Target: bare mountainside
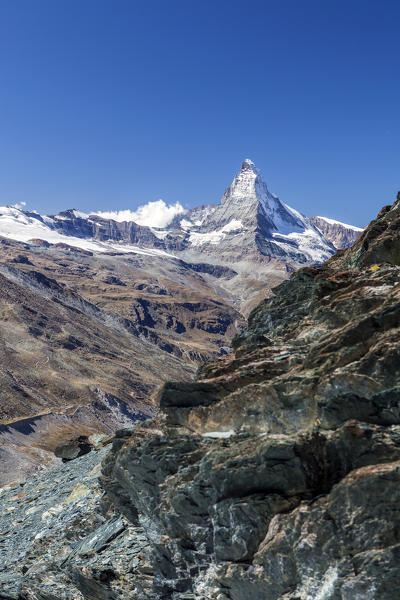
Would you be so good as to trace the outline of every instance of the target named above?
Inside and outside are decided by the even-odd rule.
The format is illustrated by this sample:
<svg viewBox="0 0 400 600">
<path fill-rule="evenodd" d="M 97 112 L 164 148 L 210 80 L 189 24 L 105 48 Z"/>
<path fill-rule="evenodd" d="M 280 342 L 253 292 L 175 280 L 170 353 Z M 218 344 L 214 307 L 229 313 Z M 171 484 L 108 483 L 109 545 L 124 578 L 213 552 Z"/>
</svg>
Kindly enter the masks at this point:
<svg viewBox="0 0 400 600">
<path fill-rule="evenodd" d="M 153 414 L 152 392 L 161 382 L 178 375 L 186 379 L 192 378 L 199 361 L 218 356 L 228 345 L 232 336 L 244 325 L 244 319 L 236 310 L 216 297 L 213 288 L 202 275 L 176 259 L 169 262 L 156 256 L 124 255 L 91 254 L 75 249 L 34 246 L 3 239 L 0 248 L 0 349 L 1 363 L 0 448 L 3 470 L 3 480 L 11 475 L 20 476 L 40 462 L 49 458 L 46 452 L 71 433 L 110 432 Z"/>
<path fill-rule="evenodd" d="M 400 434 L 399 320 L 400 268 L 400 193 L 396 204 L 384 208 L 351 249 L 340 252 L 321 266 L 303 268 L 275 289 L 273 297 L 261 303 L 250 315 L 249 327 L 235 339 L 233 352 L 201 368 L 197 381 L 167 382 L 159 394 L 160 411 L 155 419 L 115 434 L 111 449 L 109 437 L 85 455 L 33 477 L 21 485 L 9 485 L 0 491 L 0 587 L 2 598 L 13 600 L 270 600 L 394 600 L 399 578 L 400 530 L 399 496 Z"/>
</svg>

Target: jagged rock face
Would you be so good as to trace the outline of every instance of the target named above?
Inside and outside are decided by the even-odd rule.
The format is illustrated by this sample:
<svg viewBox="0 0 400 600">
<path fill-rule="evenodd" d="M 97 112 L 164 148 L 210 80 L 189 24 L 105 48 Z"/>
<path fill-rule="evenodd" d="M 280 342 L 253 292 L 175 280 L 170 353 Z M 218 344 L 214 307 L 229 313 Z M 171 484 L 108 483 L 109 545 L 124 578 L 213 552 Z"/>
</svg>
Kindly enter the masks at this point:
<svg viewBox="0 0 400 600">
<path fill-rule="evenodd" d="M 275 295 L 250 313 L 249 329 L 236 338 L 233 353 L 202 368 L 197 382 L 166 384 L 159 394 L 160 411 L 156 420 L 141 427 L 104 459 L 102 483 L 110 500 L 132 520 L 138 517 L 151 539 L 156 598 L 176 600 L 322 600 L 392 600 L 399 576 L 400 530 L 399 496 L 400 436 L 400 262 L 399 247 L 400 199 L 391 207 L 387 207 L 360 237 L 353 248 L 340 252 L 323 266 L 304 268 L 274 290 Z"/>
<path fill-rule="evenodd" d="M 400 239 L 399 235 L 400 225 L 400 191 L 395 202 L 391 207 L 390 205 L 383 207 L 378 216 L 369 226 L 358 239 L 351 252 L 341 254 L 336 257 L 337 264 L 353 268 L 363 268 L 374 265 L 378 266 L 382 264 L 396 265 L 400 265 Z"/>
<path fill-rule="evenodd" d="M 315 216 L 310 218 L 311 223 L 317 227 L 323 234 L 326 239 L 333 244 L 336 249 L 343 249 L 352 246 L 362 232 L 363 229 L 338 222 L 322 217 Z"/>
<path fill-rule="evenodd" d="M 287 209 L 276 196 L 270 193 L 259 171 L 251 160 L 247 159 L 243 162 L 239 173 L 235 177 L 230 187 L 225 191 L 220 204 L 210 216 L 204 222 L 205 227 L 216 226 L 223 227 L 239 216 L 243 226 L 252 229 L 259 228 L 261 233 L 270 238 L 272 232 L 277 231 L 281 222 L 293 230 L 302 226 L 301 221 Z"/>
<path fill-rule="evenodd" d="M 252 161 L 246 158 L 231 185 L 225 192 L 219 205 L 206 207 L 201 212 L 196 208 L 179 221 L 187 233 L 187 240 L 182 254 L 190 256 L 195 252 L 217 258 L 225 264 L 232 264 L 250 262 L 256 263 L 259 272 L 262 264 L 266 263 L 263 268 L 273 272 L 273 266 L 269 261 L 276 261 L 298 266 L 302 264 L 321 262 L 333 254 L 334 248 L 311 222 L 298 212 L 281 202 L 278 197 L 270 193 L 261 174 Z"/>
</svg>

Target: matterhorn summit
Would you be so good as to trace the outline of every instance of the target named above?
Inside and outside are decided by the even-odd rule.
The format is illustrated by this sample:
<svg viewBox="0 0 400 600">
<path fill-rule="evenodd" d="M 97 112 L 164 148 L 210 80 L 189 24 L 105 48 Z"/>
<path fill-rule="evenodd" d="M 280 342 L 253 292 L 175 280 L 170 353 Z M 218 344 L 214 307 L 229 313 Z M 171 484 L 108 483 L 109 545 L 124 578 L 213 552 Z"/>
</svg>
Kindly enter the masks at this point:
<svg viewBox="0 0 400 600">
<path fill-rule="evenodd" d="M 312 222 L 296 210 L 285 204 L 274 194 L 270 192 L 260 170 L 256 166 L 253 161 L 247 158 L 242 164 L 240 170 L 224 193 L 220 204 L 215 207 L 206 207 L 205 216 L 199 225 L 190 229 L 189 243 L 199 246 L 214 245 L 218 239 L 219 251 L 231 253 L 234 249 L 247 257 L 251 255 L 293 261 L 301 264 L 322 262 L 334 253 L 335 248 Z M 194 222 L 189 215 L 185 215 L 185 223 Z"/>
<path fill-rule="evenodd" d="M 251 159 L 245 159 L 238 174 L 234 178 L 230 187 L 225 191 L 221 203 L 221 208 L 225 207 L 223 212 L 229 213 L 233 211 L 241 212 L 242 220 L 251 228 L 259 228 L 263 234 L 270 236 L 273 231 L 279 231 L 285 229 L 302 231 L 303 225 L 297 215 L 282 204 L 278 197 L 270 193 L 260 171 Z"/>
</svg>

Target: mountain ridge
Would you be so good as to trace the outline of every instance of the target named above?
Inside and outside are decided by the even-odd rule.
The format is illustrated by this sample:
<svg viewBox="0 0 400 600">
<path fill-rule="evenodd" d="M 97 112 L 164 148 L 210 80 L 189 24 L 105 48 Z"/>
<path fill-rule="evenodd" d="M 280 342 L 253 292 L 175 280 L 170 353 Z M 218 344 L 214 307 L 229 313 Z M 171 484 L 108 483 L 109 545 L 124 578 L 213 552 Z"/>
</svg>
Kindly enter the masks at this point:
<svg viewBox="0 0 400 600">
<path fill-rule="evenodd" d="M 134 221 L 117 221 L 95 213 L 86 214 L 76 209 L 67 209 L 55 215 L 44 215 L 14 207 L 1 207 L 0 212 L 0 234 L 28 242 L 29 228 L 34 229 L 35 222 L 41 230 L 46 241 L 46 227 L 48 237 L 52 237 L 50 231 L 71 237 L 71 245 L 78 244 L 76 238 L 91 240 L 121 242 L 164 250 L 179 250 L 183 246 L 191 246 L 190 231 L 197 233 L 223 230 L 222 233 L 237 232 L 243 229 L 257 230 L 258 234 L 276 244 L 272 237 L 274 233 L 284 235 L 299 233 L 309 227 L 321 247 L 321 258 L 325 259 L 335 249 L 321 237 L 320 233 L 311 222 L 314 217 L 308 219 L 296 210 L 281 202 L 278 197 L 269 191 L 260 171 L 250 159 L 245 159 L 238 174 L 234 178 L 233 182 L 224 192 L 220 204 L 214 205 L 205 205 L 186 210 L 184 214 L 176 215 L 164 229 L 139 224 Z M 15 225 L 26 226 L 25 234 L 21 228 L 13 232 L 11 222 L 14 217 Z M 341 224 L 344 228 L 357 229 L 352 226 Z M 229 227 L 231 221 L 235 222 L 235 226 Z M 40 238 L 39 234 L 31 237 Z M 105 250 L 99 246 L 98 251 Z"/>
<path fill-rule="evenodd" d="M 302 266 L 321 263 L 334 254 L 337 248 L 354 242 L 356 229 L 342 225 L 339 233 L 324 222 L 318 227 L 312 218 L 305 217 L 297 210 L 280 201 L 278 197 L 270 192 L 259 170 L 250 159 L 246 159 L 231 184 L 225 191 L 219 204 L 196 207 L 174 216 L 169 224 L 162 228 L 106 218 L 100 214 L 87 215 L 74 208 L 52 216 L 44 216 L 11 208 L 0 208 L 0 234 L 34 245 L 61 244 L 94 253 L 114 253 L 161 257 L 169 261 L 179 259 L 189 264 L 204 263 L 233 270 L 237 275 L 228 279 L 220 279 L 215 287 L 216 293 L 245 315 L 264 297 L 270 294 L 270 289 Z"/>
</svg>

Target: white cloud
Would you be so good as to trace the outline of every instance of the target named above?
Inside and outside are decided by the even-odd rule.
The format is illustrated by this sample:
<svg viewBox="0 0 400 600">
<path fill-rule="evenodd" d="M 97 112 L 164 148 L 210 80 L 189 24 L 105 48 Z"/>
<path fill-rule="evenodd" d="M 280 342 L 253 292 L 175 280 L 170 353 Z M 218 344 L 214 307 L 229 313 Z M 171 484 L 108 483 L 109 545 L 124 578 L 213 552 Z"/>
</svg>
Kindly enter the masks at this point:
<svg viewBox="0 0 400 600">
<path fill-rule="evenodd" d="M 15 208 L 19 210 L 23 210 L 26 205 L 26 202 L 19 202 L 21 203 L 17 203 L 11 206 L 13 208 Z"/>
<path fill-rule="evenodd" d="M 136 211 L 127 210 L 113 211 L 108 211 L 92 213 L 107 219 L 112 219 L 119 222 L 128 221 L 133 221 L 140 225 L 161 228 L 167 226 L 173 219 L 176 215 L 185 213 L 186 211 L 178 201 L 173 205 L 168 205 L 161 199 L 140 206 Z"/>
</svg>

